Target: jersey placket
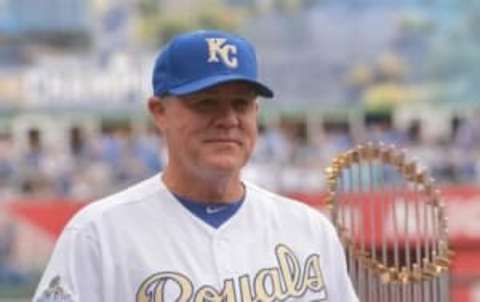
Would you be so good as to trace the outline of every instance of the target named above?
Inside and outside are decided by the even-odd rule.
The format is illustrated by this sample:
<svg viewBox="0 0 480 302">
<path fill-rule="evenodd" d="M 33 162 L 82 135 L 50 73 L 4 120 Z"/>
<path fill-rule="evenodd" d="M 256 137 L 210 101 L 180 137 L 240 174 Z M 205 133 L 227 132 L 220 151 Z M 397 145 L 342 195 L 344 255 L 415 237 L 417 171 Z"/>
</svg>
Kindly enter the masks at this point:
<svg viewBox="0 0 480 302">
<path fill-rule="evenodd" d="M 216 270 L 218 274 L 218 279 L 219 283 L 223 286 L 224 281 L 227 279 L 234 278 L 236 271 L 234 267 L 234 259 L 232 259 L 232 247 L 233 239 L 226 236 L 224 232 L 219 232 L 214 234 L 212 242 L 212 247 L 214 258 L 214 262 L 216 266 Z"/>
</svg>

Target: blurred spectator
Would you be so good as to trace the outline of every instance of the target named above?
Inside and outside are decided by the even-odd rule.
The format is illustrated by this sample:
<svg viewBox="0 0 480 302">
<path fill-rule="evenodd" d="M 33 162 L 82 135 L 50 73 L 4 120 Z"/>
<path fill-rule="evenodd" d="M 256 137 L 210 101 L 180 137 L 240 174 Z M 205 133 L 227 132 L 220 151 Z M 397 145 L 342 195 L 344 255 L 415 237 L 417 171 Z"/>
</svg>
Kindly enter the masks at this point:
<svg viewBox="0 0 480 302">
<path fill-rule="evenodd" d="M 456 159 L 455 163 L 457 167 L 456 174 L 456 181 L 469 182 L 473 180 L 477 180 L 479 172 L 477 163 L 479 158 L 480 142 L 480 109 L 477 109 L 470 118 L 460 123 L 454 137 L 453 146 L 455 146 L 452 158 Z"/>
<path fill-rule="evenodd" d="M 477 109 L 472 116 L 468 119 L 460 123 L 456 132 L 456 136 L 454 138 L 454 144 L 464 150 L 472 151 L 480 146 L 480 109 Z"/>
<path fill-rule="evenodd" d="M 325 131 L 319 141 L 318 152 L 320 157 L 324 163 L 324 165 L 328 165 L 331 160 L 338 154 L 347 150 L 353 146 L 353 140 L 350 134 L 350 130 L 348 126 L 343 124 L 329 124 L 325 129 Z"/>
<path fill-rule="evenodd" d="M 406 142 L 405 136 L 400 132 L 392 128 L 389 124 L 385 122 L 380 122 L 382 123 L 377 123 L 370 126 L 368 130 L 369 136 L 369 140 L 375 142 L 383 142 L 386 144 L 392 144 L 398 146 L 404 146 Z"/>
<path fill-rule="evenodd" d="M 0 284 L 17 284 L 26 281 L 26 277 L 13 267 L 11 259 L 13 255 L 13 249 L 16 237 L 16 229 L 14 224 L 6 219 L 0 219 Z"/>
<path fill-rule="evenodd" d="M 82 130 L 78 127 L 73 127 L 70 132 L 70 149 L 72 154 L 75 158 L 80 157 L 84 157 L 86 152 L 85 138 L 84 138 Z"/>
<path fill-rule="evenodd" d="M 133 136 L 135 140 L 133 148 L 134 148 L 134 154 L 140 161 L 143 166 L 145 172 L 145 176 L 150 176 L 154 174 L 163 169 L 164 164 L 163 153 L 164 147 L 162 141 L 161 134 L 153 127 L 149 127 L 146 132 L 137 134 Z"/>
<path fill-rule="evenodd" d="M 107 126 L 108 127 L 103 128 L 100 136 L 98 140 L 97 159 L 105 162 L 114 173 L 115 175 L 119 174 L 118 169 L 120 165 L 121 157 L 121 151 L 122 145 L 121 141 L 122 137 L 122 130 L 112 128 Z"/>
<path fill-rule="evenodd" d="M 14 175 L 14 165 L 12 161 L 12 141 L 11 136 L 7 134 L 1 133 L 0 136 L 0 201 L 9 195 L 9 188 L 14 185 L 12 179 Z"/>
<path fill-rule="evenodd" d="M 36 128 L 28 130 L 27 145 L 27 149 L 24 153 L 19 155 L 16 165 L 18 168 L 17 182 L 18 181 L 23 194 L 32 197 L 50 195 L 52 188 L 51 180 L 46 173 L 45 161 L 48 153 L 45 151 L 40 131 Z"/>
<path fill-rule="evenodd" d="M 280 164 L 288 161 L 291 155 L 292 144 L 291 143 L 284 132 L 281 128 L 268 125 L 261 123 L 259 125 L 258 138 L 256 148 L 253 157 L 253 161 L 256 162 L 268 161 L 278 163 Z"/>
</svg>

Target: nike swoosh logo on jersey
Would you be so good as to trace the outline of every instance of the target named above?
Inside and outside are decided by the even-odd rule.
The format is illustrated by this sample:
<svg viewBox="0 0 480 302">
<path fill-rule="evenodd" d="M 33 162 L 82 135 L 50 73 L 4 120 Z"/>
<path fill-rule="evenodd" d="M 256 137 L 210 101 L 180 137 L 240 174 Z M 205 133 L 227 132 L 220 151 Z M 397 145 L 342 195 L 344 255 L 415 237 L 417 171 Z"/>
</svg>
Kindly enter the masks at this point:
<svg viewBox="0 0 480 302">
<path fill-rule="evenodd" d="M 227 207 L 225 206 L 207 206 L 206 209 L 206 213 L 209 214 L 214 214 L 222 211 Z"/>
</svg>

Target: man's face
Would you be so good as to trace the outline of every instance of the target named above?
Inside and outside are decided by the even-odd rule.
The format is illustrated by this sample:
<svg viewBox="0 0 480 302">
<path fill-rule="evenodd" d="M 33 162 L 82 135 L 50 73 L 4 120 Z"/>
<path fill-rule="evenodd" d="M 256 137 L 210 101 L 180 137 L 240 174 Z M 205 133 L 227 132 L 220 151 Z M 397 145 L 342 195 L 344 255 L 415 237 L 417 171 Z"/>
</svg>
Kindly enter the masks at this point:
<svg viewBox="0 0 480 302">
<path fill-rule="evenodd" d="M 255 93 L 251 85 L 239 82 L 233 82 L 219 85 L 188 96 L 176 97 L 167 97 L 161 100 L 151 99 L 150 104 L 150 109 L 153 114 L 155 122 L 164 134 L 167 142 L 169 155 L 169 168 L 185 170 L 183 172 L 198 174 L 227 174 L 238 173 L 248 160 L 254 148 L 257 135 L 257 119 L 258 106 Z"/>
</svg>

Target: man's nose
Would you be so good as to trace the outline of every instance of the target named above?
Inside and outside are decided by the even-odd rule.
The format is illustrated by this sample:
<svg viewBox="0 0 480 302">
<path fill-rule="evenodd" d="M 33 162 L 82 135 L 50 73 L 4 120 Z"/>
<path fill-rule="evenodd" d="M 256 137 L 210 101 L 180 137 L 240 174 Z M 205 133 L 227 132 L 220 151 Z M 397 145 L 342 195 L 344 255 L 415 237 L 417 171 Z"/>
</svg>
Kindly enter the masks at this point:
<svg viewBox="0 0 480 302">
<path fill-rule="evenodd" d="M 226 102 L 220 106 L 216 119 L 217 125 L 219 125 L 225 127 L 233 127 L 238 126 L 239 122 L 239 116 L 233 105 L 228 102 Z"/>
</svg>

